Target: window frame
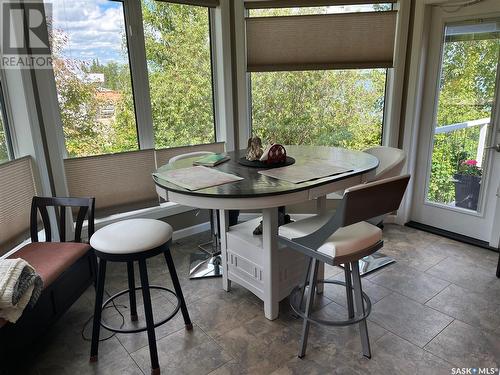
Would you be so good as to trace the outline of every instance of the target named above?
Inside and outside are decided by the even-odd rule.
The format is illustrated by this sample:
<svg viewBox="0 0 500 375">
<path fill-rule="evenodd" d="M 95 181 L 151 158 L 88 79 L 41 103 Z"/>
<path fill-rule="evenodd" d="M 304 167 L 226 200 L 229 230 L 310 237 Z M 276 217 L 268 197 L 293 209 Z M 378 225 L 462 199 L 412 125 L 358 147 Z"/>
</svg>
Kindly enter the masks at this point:
<svg viewBox="0 0 500 375">
<path fill-rule="evenodd" d="M 144 149 L 155 148 L 155 139 L 150 92 L 149 77 L 145 44 L 143 23 L 142 4 L 140 0 L 136 1 L 116 0 L 107 0 L 110 1 L 117 1 L 123 4 L 125 16 L 125 27 L 127 36 L 128 52 L 130 64 L 134 105 L 136 109 L 136 122 L 138 133 L 139 149 Z M 199 6 L 206 9 L 208 13 L 208 22 L 210 46 L 212 96 L 213 142 L 217 142 L 219 138 L 218 131 L 219 127 L 218 120 L 218 116 L 219 104 L 217 98 L 217 89 L 216 68 L 217 70 L 214 19 L 214 9 L 209 7 Z M 185 6 L 196 6 L 186 4 Z"/>
<path fill-rule="evenodd" d="M 7 101 L 8 96 L 7 95 L 5 81 L 3 75 L 0 75 L 0 108 L 1 118 L 4 130 L 7 153 L 8 159 L 4 161 L 13 160 L 15 157 L 11 131 L 10 126 L 10 113 Z"/>
</svg>

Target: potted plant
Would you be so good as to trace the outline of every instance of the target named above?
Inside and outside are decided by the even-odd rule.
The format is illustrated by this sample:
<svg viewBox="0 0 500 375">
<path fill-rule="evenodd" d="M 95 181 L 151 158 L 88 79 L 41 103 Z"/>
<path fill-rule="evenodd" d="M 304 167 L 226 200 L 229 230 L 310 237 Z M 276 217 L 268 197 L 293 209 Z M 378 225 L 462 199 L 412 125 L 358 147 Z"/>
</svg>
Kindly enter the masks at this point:
<svg viewBox="0 0 500 375">
<path fill-rule="evenodd" d="M 460 161 L 457 172 L 454 176 L 455 192 L 455 206 L 465 208 L 472 210 L 477 210 L 478 201 L 479 197 L 482 171 L 477 165 L 477 161 L 472 159 Z"/>
</svg>

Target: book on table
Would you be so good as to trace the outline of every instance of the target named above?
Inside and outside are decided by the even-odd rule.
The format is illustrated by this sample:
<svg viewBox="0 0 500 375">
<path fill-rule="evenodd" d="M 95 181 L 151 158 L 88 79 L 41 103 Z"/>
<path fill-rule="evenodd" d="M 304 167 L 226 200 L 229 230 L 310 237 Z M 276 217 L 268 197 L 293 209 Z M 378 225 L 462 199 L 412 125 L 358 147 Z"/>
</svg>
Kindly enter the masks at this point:
<svg viewBox="0 0 500 375">
<path fill-rule="evenodd" d="M 230 160 L 230 156 L 223 154 L 211 154 L 213 155 L 208 155 L 200 158 L 194 161 L 192 165 L 197 165 L 211 167 L 218 165 L 226 161 Z"/>
</svg>

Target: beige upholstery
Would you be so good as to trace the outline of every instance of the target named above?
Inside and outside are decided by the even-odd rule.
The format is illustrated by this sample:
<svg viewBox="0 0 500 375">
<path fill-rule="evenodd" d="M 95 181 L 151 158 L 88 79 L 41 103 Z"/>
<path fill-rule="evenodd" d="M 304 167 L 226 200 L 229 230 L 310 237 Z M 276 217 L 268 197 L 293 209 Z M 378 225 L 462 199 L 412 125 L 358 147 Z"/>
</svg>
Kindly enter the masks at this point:
<svg viewBox="0 0 500 375">
<path fill-rule="evenodd" d="M 371 253 L 370 248 L 382 240 L 382 232 L 380 228 L 366 222 L 361 222 L 345 227 L 339 229 L 333 234 L 329 238 L 317 251 L 333 258 L 333 264 L 336 265 L 357 260 Z M 331 214 L 317 215 L 279 227 L 279 235 L 289 239 L 301 237 L 311 234 L 322 227 L 331 218 Z"/>
<path fill-rule="evenodd" d="M 382 230 L 378 227 L 366 222 L 360 222 L 349 226 L 338 229 L 317 251 L 333 258 L 334 258 L 334 265 L 342 264 L 358 260 L 372 253 L 371 248 L 382 240 Z"/>
<path fill-rule="evenodd" d="M 92 248 L 101 252 L 113 254 L 129 254 L 136 253 L 153 249 L 167 243 L 171 239 L 173 231 L 172 227 L 168 224 L 159 220 L 149 219 L 131 219 L 114 223 L 102 228 L 95 232 L 90 241 Z"/>
<path fill-rule="evenodd" d="M 321 228 L 332 216 L 332 211 L 322 215 L 314 215 L 310 217 L 299 220 L 279 227 L 279 235 L 288 239 L 292 240 L 293 238 L 297 238 L 305 236 Z"/>
<path fill-rule="evenodd" d="M 202 144 L 198 145 L 177 147 L 162 149 L 156 149 L 156 162 L 158 167 L 162 166 L 166 164 L 173 158 L 179 155 L 196 152 L 207 152 L 220 153 L 224 152 L 224 142 L 217 142 L 219 143 L 206 144 Z"/>
<path fill-rule="evenodd" d="M 177 161 L 184 159 L 196 157 L 200 157 L 201 158 L 203 156 L 210 155 L 214 154 L 214 152 L 208 151 L 195 151 L 197 152 L 192 152 L 184 154 L 181 154 L 173 157 L 167 162 L 170 164 L 174 163 Z"/>
<path fill-rule="evenodd" d="M 386 178 L 398 176 L 400 175 L 404 166 L 406 158 L 406 154 L 403 150 L 395 148 L 382 146 L 372 147 L 363 151 L 376 157 L 377 157 L 379 161 L 379 165 L 375 171 L 375 175 L 370 181 L 380 180 Z"/>
</svg>

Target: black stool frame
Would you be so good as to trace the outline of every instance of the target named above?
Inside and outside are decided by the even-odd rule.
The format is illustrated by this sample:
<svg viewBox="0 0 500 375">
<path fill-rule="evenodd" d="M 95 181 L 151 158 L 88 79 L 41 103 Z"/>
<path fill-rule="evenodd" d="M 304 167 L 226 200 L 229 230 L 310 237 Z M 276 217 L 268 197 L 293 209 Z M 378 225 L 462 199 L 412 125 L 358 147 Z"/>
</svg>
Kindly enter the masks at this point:
<svg viewBox="0 0 500 375">
<path fill-rule="evenodd" d="M 156 338 L 154 329 L 172 319 L 180 309 L 182 313 L 187 330 L 192 330 L 192 325 L 170 251 L 171 240 L 165 244 L 156 248 L 138 253 L 124 254 L 111 254 L 102 252 L 94 249 L 96 255 L 99 259 L 96 292 L 90 359 L 91 362 L 97 361 L 99 341 L 100 325 L 113 332 L 132 333 L 147 331 L 151 361 L 152 374 L 159 374 L 160 370 L 157 351 Z M 131 320 L 136 321 L 137 315 L 135 291 L 140 289 L 142 290 L 146 322 L 146 327 L 130 330 L 123 330 L 109 327 L 101 321 L 101 317 L 102 309 L 114 299 L 124 294 L 129 293 L 130 304 Z M 129 289 L 120 292 L 111 297 L 103 304 L 104 285 L 105 281 L 106 265 L 108 261 L 113 262 L 127 262 L 128 282 Z M 169 270 L 174 287 L 175 293 L 167 288 L 156 286 L 150 286 L 149 283 L 146 263 L 146 259 L 153 257 L 163 253 Z M 176 307 L 172 313 L 162 321 L 155 324 L 153 316 L 150 291 L 151 288 L 164 290 L 176 296 L 178 302 Z M 141 287 L 136 287 L 135 284 L 133 262 L 138 262 L 141 282 Z"/>
</svg>

